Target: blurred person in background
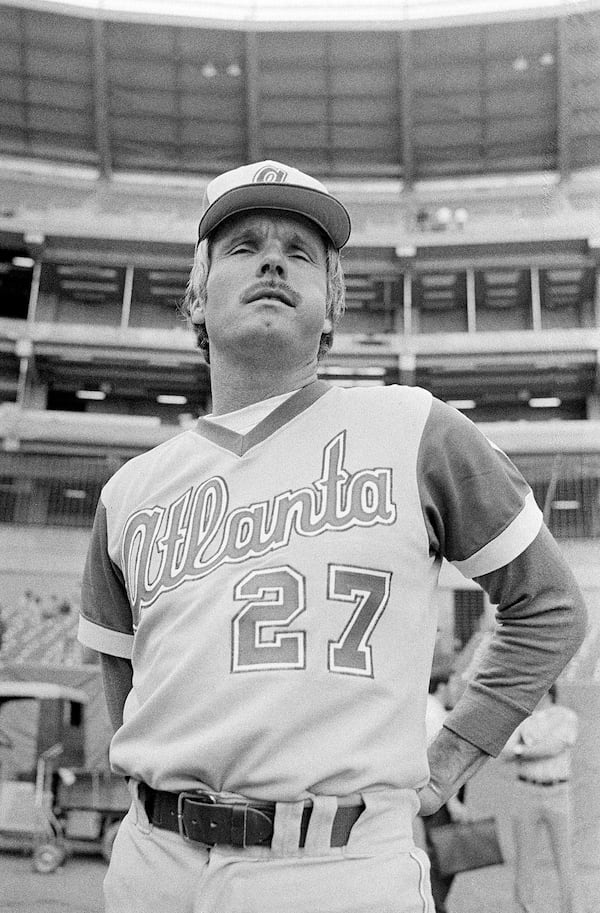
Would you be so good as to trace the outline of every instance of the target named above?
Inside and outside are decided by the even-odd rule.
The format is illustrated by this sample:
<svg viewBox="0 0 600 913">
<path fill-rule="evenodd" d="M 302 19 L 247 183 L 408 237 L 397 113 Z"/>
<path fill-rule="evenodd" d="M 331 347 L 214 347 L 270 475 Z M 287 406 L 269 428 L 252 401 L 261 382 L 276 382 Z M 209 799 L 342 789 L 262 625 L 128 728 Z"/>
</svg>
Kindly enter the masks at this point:
<svg viewBox="0 0 600 913">
<path fill-rule="evenodd" d="M 571 750 L 577 739 L 578 731 L 578 717 L 572 709 L 557 703 L 557 686 L 552 686 L 540 702 L 532 715 L 523 721 L 515 731 L 502 752 L 503 759 L 516 764 L 516 777 L 512 820 L 515 849 L 515 899 L 519 913 L 536 913 L 535 888 L 538 866 L 541 828 L 545 826 L 549 837 L 553 860 L 558 877 L 560 904 L 559 913 L 579 913 L 572 845 Z"/>
</svg>

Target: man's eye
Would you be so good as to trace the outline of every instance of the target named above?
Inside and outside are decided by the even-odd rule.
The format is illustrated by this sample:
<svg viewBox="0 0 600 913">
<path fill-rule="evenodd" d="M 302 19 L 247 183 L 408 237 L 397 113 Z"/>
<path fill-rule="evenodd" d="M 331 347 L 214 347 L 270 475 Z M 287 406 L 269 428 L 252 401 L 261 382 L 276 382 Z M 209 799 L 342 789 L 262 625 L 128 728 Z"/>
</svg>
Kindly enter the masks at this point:
<svg viewBox="0 0 600 913">
<path fill-rule="evenodd" d="M 309 261 L 310 257 L 308 253 L 300 248 L 295 248 L 290 252 L 290 256 L 293 258 L 301 259 Z"/>
</svg>

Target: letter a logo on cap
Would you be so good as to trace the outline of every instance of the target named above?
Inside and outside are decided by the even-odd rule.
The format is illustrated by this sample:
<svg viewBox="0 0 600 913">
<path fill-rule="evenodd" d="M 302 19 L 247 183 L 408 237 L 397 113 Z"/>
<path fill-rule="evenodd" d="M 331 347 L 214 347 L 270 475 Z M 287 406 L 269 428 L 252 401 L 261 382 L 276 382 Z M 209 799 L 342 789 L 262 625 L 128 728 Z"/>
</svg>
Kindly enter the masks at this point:
<svg viewBox="0 0 600 913">
<path fill-rule="evenodd" d="M 254 175 L 252 179 L 252 183 L 285 183 L 288 175 L 287 171 L 281 168 L 278 168 L 273 165 L 265 165 L 258 170 Z"/>
</svg>

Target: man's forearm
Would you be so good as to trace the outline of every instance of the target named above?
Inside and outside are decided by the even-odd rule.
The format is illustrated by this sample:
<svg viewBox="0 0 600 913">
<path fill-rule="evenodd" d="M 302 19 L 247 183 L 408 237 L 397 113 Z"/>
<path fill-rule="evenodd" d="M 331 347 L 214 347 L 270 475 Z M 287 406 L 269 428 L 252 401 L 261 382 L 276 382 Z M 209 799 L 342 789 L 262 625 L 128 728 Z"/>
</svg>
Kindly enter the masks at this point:
<svg viewBox="0 0 600 913">
<path fill-rule="evenodd" d="M 586 632 L 587 612 L 581 591 L 557 544 L 546 528 L 542 527 L 535 541 L 520 555 L 506 566 L 477 579 L 497 608 L 497 624 L 492 638 L 473 677 L 473 683 L 490 695 L 494 693 L 505 705 L 521 707 L 527 714 L 533 711 L 540 699 L 560 674 L 581 644 Z"/>
<path fill-rule="evenodd" d="M 497 607 L 497 622 L 492 638 L 471 674 L 465 691 L 444 724 L 457 735 L 479 747 L 488 755 L 497 756 L 514 730 L 533 710 L 582 642 L 586 626 L 586 610 L 579 587 L 551 535 L 543 528 L 534 542 L 517 558 L 504 567 L 477 580 Z"/>
</svg>

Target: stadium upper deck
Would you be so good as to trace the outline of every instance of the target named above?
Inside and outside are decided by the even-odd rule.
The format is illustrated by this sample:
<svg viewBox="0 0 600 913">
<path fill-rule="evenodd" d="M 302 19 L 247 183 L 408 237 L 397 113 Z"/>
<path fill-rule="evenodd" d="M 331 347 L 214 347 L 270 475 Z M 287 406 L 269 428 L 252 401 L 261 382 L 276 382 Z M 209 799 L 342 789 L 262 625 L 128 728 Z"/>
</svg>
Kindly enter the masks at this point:
<svg viewBox="0 0 600 913">
<path fill-rule="evenodd" d="M 164 173 L 202 175 L 247 161 L 270 157 L 291 161 L 328 177 L 393 178 L 407 184 L 438 177 L 543 171 L 570 172 L 600 165 L 599 39 L 600 3 L 485 2 L 326 4 L 334 22 L 323 20 L 323 5 L 304 3 L 302 21 L 283 22 L 286 4 L 252 3 L 253 18 L 244 18 L 245 3 L 193 4 L 199 10 L 232 10 L 226 21 L 142 15 L 143 2 L 103 2 L 76 9 L 67 4 L 20 1 L 1 4 L 0 64 L 3 76 L 0 100 L 0 154 L 89 165 L 105 178 L 115 172 L 156 170 Z M 190 9 L 190 3 L 169 4 L 169 10 Z M 266 22 L 268 13 L 279 22 Z"/>
<path fill-rule="evenodd" d="M 352 19 L 359 4 L 347 3 L 337 23 L 319 21 L 315 3 L 302 6 L 314 21 L 267 22 L 267 13 L 285 5 L 259 1 L 246 16 L 243 2 L 223 1 L 227 22 L 174 16 L 186 3 L 169 4 L 169 18 L 141 12 L 142 3 L 110 2 L 81 5 L 21 1 L 1 3 L 0 60 L 0 399 L 27 407 L 158 416 L 168 423 L 207 407 L 209 396 L 207 372 L 175 312 L 185 286 L 204 187 L 212 172 L 252 159 L 276 156 L 320 175 L 348 203 L 355 230 L 345 254 L 349 308 L 323 373 L 343 382 L 423 384 L 444 398 L 472 404 L 476 420 L 550 417 L 597 418 L 600 335 L 600 3 L 485 2 L 374 4 L 369 21 Z"/>
</svg>

